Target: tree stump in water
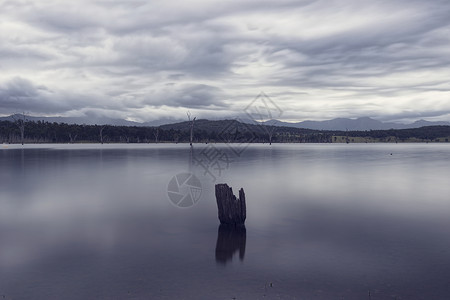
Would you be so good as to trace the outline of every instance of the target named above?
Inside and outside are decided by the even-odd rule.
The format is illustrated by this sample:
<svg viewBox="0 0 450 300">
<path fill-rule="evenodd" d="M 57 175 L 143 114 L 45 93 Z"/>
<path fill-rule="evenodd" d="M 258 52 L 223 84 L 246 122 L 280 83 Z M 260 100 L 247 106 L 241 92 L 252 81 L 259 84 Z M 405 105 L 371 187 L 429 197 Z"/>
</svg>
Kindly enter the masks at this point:
<svg viewBox="0 0 450 300">
<path fill-rule="evenodd" d="M 231 187 L 226 184 L 215 184 L 215 193 L 218 209 L 218 216 L 221 224 L 234 225 L 244 225 L 246 217 L 246 212 L 245 193 L 242 187 L 239 191 L 239 199 L 234 195 Z"/>
</svg>

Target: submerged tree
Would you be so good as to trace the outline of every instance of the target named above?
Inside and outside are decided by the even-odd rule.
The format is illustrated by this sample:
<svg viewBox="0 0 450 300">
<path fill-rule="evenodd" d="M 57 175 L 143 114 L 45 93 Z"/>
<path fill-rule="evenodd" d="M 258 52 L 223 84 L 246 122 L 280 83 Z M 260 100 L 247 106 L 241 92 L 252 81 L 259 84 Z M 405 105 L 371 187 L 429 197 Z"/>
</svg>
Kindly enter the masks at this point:
<svg viewBox="0 0 450 300">
<path fill-rule="evenodd" d="M 104 143 L 104 137 L 103 132 L 106 126 L 107 125 L 102 125 L 104 126 L 100 127 L 99 133 L 101 145 L 102 144 Z"/>
<path fill-rule="evenodd" d="M 21 144 L 24 145 L 24 136 L 26 117 L 25 119 L 25 114 L 24 112 L 21 114 L 17 114 L 12 116 L 14 122 L 19 129 L 20 131 L 21 140 Z"/>
<path fill-rule="evenodd" d="M 155 143 L 158 143 L 159 131 L 159 127 L 157 127 L 155 131 L 153 133 L 155 137 Z"/>
<path fill-rule="evenodd" d="M 73 144 L 76 140 L 78 136 L 78 134 L 71 135 L 73 134 L 71 133 L 68 134 L 70 141 L 70 143 Z"/>
<path fill-rule="evenodd" d="M 274 122 L 272 121 L 271 120 L 271 124 L 265 124 L 264 127 L 266 128 L 266 132 L 268 133 L 269 142 L 269 146 L 270 145 L 272 144 L 272 140 L 275 128 Z"/>
<path fill-rule="evenodd" d="M 196 119 L 196 117 L 194 117 L 191 121 L 191 114 L 188 110 L 187 114 L 189 122 L 190 128 L 190 146 L 192 146 L 193 139 L 193 135 L 194 123 Z"/>
</svg>

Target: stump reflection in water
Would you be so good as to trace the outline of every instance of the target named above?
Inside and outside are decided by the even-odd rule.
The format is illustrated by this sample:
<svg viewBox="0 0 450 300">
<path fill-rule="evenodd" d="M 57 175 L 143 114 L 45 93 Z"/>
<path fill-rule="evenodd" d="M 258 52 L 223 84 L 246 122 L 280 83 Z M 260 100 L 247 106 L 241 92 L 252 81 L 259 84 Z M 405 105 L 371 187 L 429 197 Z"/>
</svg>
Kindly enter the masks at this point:
<svg viewBox="0 0 450 300">
<path fill-rule="evenodd" d="M 215 254 L 216 262 L 221 264 L 225 264 L 231 261 L 235 252 L 239 251 L 239 257 L 242 262 L 245 256 L 246 238 L 246 229 L 244 225 L 239 226 L 220 224 L 218 230 L 218 235 Z"/>
</svg>

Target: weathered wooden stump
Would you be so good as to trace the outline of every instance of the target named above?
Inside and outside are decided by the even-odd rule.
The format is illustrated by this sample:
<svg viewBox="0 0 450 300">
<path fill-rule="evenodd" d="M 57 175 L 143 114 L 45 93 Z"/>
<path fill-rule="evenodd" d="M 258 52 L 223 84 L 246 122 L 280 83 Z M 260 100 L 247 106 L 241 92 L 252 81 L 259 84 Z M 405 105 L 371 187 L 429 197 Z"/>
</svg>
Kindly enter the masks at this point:
<svg viewBox="0 0 450 300">
<path fill-rule="evenodd" d="M 245 193 L 242 187 L 239 191 L 239 199 L 234 195 L 231 187 L 226 184 L 215 184 L 215 193 L 218 209 L 218 217 L 221 224 L 234 225 L 244 225 L 246 217 L 246 210 Z"/>
</svg>

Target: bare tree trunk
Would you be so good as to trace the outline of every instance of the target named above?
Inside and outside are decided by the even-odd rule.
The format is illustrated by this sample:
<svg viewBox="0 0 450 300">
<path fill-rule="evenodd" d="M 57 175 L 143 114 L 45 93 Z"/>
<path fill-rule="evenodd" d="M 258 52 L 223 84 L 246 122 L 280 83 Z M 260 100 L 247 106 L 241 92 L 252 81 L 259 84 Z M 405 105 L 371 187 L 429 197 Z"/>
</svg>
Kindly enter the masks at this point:
<svg viewBox="0 0 450 300">
<path fill-rule="evenodd" d="M 259 123 L 260 125 L 263 129 L 268 135 L 268 141 L 270 146 L 272 144 L 272 140 L 275 129 L 275 125 L 273 123 L 270 125 L 265 124 L 262 118 L 261 121 Z M 264 141 L 263 143 L 265 143 Z"/>
<path fill-rule="evenodd" d="M 195 116 L 191 123 L 190 128 L 190 146 L 192 146 L 193 140 L 193 135 L 194 123 L 196 119 L 196 118 Z"/>
<path fill-rule="evenodd" d="M 192 146 L 193 141 L 193 137 L 194 123 L 196 119 L 196 117 L 194 117 L 191 121 L 191 113 L 189 111 L 187 112 L 189 123 L 190 121 L 190 146 Z"/>
<path fill-rule="evenodd" d="M 275 125 L 272 123 L 273 124 L 269 126 L 267 132 L 268 132 L 269 140 L 269 144 L 270 146 L 272 144 L 272 140 L 275 129 Z"/>
<path fill-rule="evenodd" d="M 155 142 L 156 143 L 158 143 L 159 131 L 159 127 L 155 129 L 157 130 L 155 132 L 154 130 Z"/>
<path fill-rule="evenodd" d="M 23 125 L 22 124 L 20 128 L 21 134 L 21 144 L 24 145 L 24 122 Z"/>
<path fill-rule="evenodd" d="M 70 144 L 71 143 L 72 145 L 75 141 L 77 137 L 77 135 L 76 133 L 73 137 L 71 133 L 69 133 Z"/>
<path fill-rule="evenodd" d="M 104 139 L 103 132 L 104 128 L 105 130 L 106 125 L 105 125 L 101 127 L 99 133 L 101 145 L 102 144 L 104 143 L 103 137 Z"/>
<path fill-rule="evenodd" d="M 11 116 L 13 117 L 14 122 L 19 129 L 20 130 L 21 140 L 21 144 L 24 145 L 24 136 L 25 124 L 26 120 L 25 118 L 25 114 L 24 112 L 20 115 L 19 116 L 15 115 Z"/>
</svg>

